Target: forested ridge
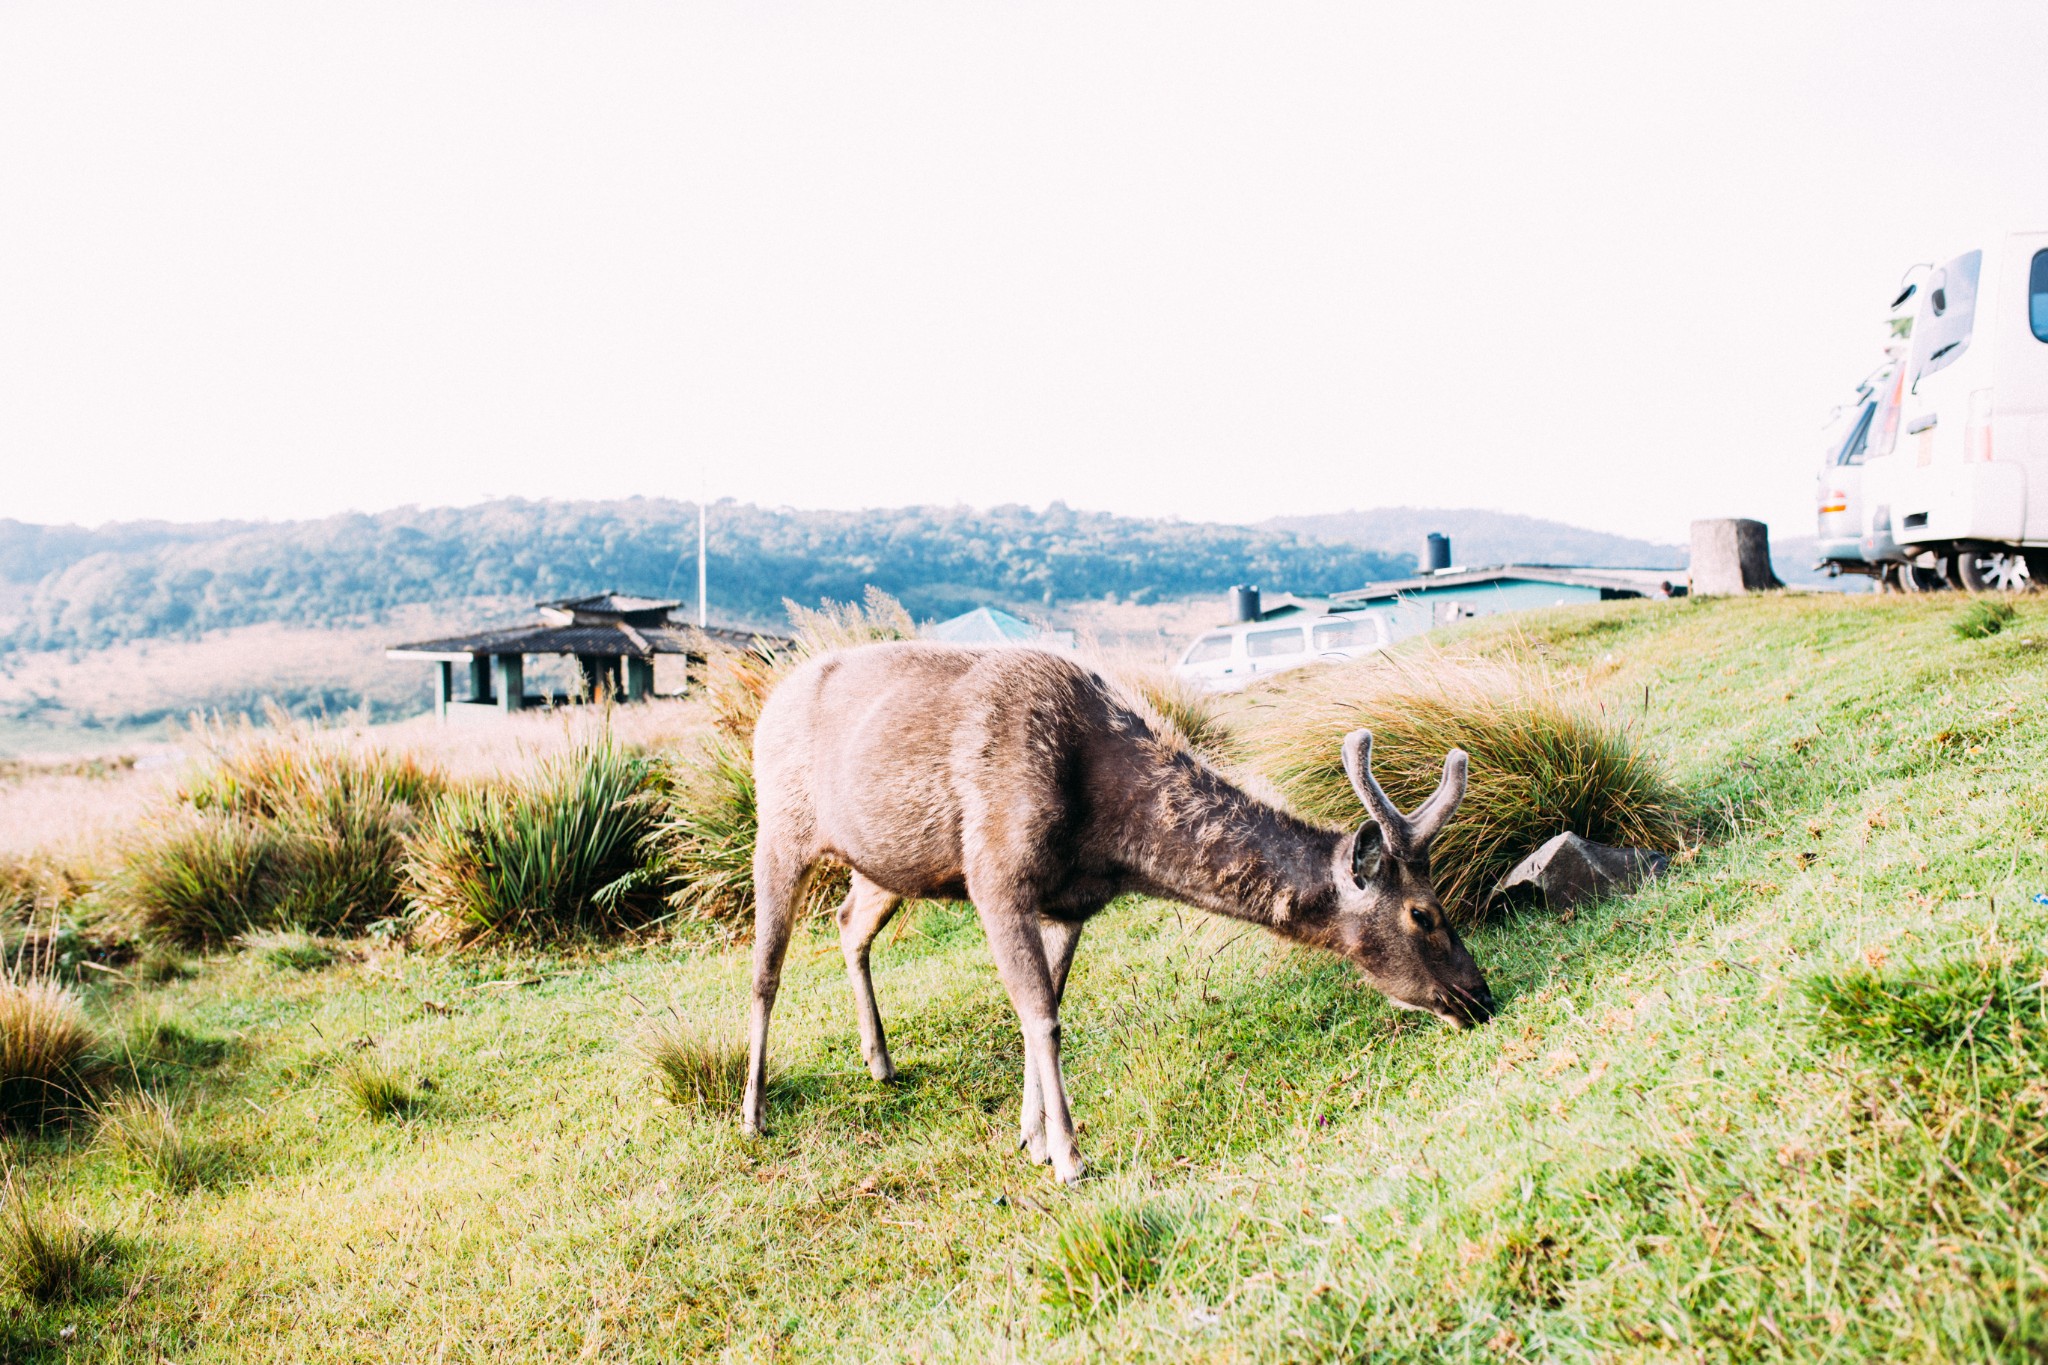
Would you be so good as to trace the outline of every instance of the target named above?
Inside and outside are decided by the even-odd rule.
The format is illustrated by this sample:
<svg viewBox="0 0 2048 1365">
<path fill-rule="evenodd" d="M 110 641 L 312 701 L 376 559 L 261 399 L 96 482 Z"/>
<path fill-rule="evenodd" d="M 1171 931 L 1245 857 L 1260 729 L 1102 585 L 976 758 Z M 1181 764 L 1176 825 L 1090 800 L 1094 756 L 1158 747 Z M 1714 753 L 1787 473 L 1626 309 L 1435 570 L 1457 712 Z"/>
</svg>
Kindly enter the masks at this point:
<svg viewBox="0 0 2048 1365">
<path fill-rule="evenodd" d="M 211 629 L 260 623 L 371 620 L 395 607 L 474 596 L 550 598 L 609 588 L 652 595 L 695 596 L 696 505 L 637 497 L 618 501 L 499 501 L 463 508 L 413 508 L 284 523 L 122 523 L 89 530 L 0 520 L 0 581 L 9 584 L 19 612 L 0 640 L 11 648 L 91 648 L 133 639 L 190 637 Z M 710 508 L 709 575 L 713 615 L 737 623 L 779 623 L 783 600 L 855 599 L 870 585 L 891 592 L 919 617 L 948 615 L 983 603 L 1040 608 L 1086 599 L 1156 600 L 1223 591 L 1238 581 L 1307 594 L 1339 590 L 1412 569 L 1412 553 L 1321 541 L 1280 529 L 1127 517 L 1065 507 L 923 507 L 854 511 L 773 509 L 727 501 Z"/>
</svg>

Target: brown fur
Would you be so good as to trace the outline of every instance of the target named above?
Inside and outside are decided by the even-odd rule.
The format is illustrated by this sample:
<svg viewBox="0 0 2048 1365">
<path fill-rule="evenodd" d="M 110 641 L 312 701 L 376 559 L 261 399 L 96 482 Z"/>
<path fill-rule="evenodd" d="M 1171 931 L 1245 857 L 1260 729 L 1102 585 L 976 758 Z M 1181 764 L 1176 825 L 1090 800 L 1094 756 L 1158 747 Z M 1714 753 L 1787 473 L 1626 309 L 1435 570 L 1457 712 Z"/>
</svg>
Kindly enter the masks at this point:
<svg viewBox="0 0 2048 1365">
<path fill-rule="evenodd" d="M 1080 1172 L 1058 1059 L 1058 1005 L 1081 926 L 1116 895 L 1133 890 L 1183 901 L 1349 957 L 1395 1002 L 1463 1024 L 1492 1012 L 1484 983 L 1436 902 L 1427 874 L 1427 841 L 1463 793 L 1464 755 L 1453 752 L 1440 793 L 1410 818 L 1393 809 L 1365 769 L 1370 738 L 1358 731 L 1345 746 L 1355 785 L 1375 819 L 1354 832 L 1327 831 L 1244 792 L 1150 724 L 1104 680 L 1066 657 L 1026 649 L 976 650 L 907 641 L 846 649 L 808 661 L 783 681 L 762 710 L 753 741 L 760 825 L 756 856 L 757 929 L 750 1068 L 743 1123 L 760 1132 L 767 1025 L 803 880 L 821 859 L 837 859 L 854 869 L 853 888 L 838 914 L 865 1056 L 878 1080 L 893 1074 L 867 968 L 869 945 L 904 897 L 972 899 L 1026 1036 L 1026 1072 L 1020 1143 L 1067 1181 Z"/>
</svg>

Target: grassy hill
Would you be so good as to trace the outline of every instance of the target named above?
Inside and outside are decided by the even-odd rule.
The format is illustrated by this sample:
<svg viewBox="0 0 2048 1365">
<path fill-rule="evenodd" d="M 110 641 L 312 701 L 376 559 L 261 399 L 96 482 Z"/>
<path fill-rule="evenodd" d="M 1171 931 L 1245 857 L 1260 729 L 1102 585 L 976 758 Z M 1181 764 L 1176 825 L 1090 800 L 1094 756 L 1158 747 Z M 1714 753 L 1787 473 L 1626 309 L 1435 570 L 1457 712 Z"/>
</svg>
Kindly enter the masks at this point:
<svg viewBox="0 0 2048 1365">
<path fill-rule="evenodd" d="M 82 1136 L 13 1142 L 16 1177 L 117 1239 L 91 1287 L 72 1303 L 6 1299 L 0 1357 L 57 1360 L 945 1359 L 2022 1361 L 2048 1354 L 2042 1184 L 2048 1176 L 2048 906 L 2048 717 L 2038 703 L 2048 655 L 2048 601 L 2029 598 L 1999 634 L 1958 636 L 1962 600 L 1779 596 L 1602 606 L 1477 624 L 1462 644 L 1583 678 L 1711 814 L 1707 839 L 1658 884 L 1566 917 L 1531 912 L 1493 922 L 1469 939 L 1504 1008 L 1492 1025 L 1462 1034 L 1387 1007 L 1342 964 L 1159 902 L 1112 909 L 1084 937 L 1065 1011 L 1068 1079 L 1093 1177 L 1068 1193 L 1012 1152 L 1021 1048 L 971 911 L 940 905 L 909 916 L 878 945 L 876 982 L 902 1077 L 882 1087 L 862 1067 L 835 937 L 816 924 L 793 947 L 778 1014 L 770 1138 L 743 1142 L 726 1113 L 663 1103 L 631 1042 L 652 1018 L 736 1028 L 748 951 L 708 933 L 574 947 L 408 952 L 366 941 L 324 969 L 240 951 L 165 985 L 93 984 L 91 1010 L 135 1040 L 144 1073 L 175 1097 L 198 1176 L 169 1189 L 133 1144 Z M 355 1057 L 383 1058 L 422 1096 L 406 1117 L 370 1120 L 344 1102 Z"/>
<path fill-rule="evenodd" d="M 0 582 L 14 587 L 13 625 L 0 630 L 0 648 L 93 648 L 136 639 L 196 637 L 208 631 L 271 622 L 303 627 L 377 621 L 397 609 L 482 597 L 526 602 L 612 588 L 658 596 L 693 596 L 697 525 L 695 505 L 636 498 L 609 502 L 498 501 L 465 508 L 414 508 L 304 522 L 173 527 L 147 523 L 86 530 L 0 521 Z M 783 601 L 856 600 L 869 585 L 891 592 L 920 617 L 949 615 L 984 603 L 1033 608 L 1106 597 L 1143 602 L 1223 592 L 1235 581 L 1257 581 L 1302 592 L 1329 592 L 1409 570 L 1413 552 L 1326 543 L 1271 529 L 1133 518 L 1066 508 L 899 508 L 845 512 L 764 508 L 727 501 L 712 509 L 709 539 L 710 602 L 721 621 L 776 626 L 784 622 Z"/>
</svg>

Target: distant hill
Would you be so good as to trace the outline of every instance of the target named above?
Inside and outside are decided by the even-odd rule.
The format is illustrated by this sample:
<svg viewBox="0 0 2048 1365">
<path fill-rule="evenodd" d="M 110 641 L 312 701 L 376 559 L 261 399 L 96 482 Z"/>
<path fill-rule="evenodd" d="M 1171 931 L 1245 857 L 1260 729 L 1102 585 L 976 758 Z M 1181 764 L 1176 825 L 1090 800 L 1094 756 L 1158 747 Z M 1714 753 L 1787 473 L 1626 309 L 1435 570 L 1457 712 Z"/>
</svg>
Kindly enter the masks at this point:
<svg viewBox="0 0 2048 1365">
<path fill-rule="evenodd" d="M 298 522 L 190 526 L 132 523 L 90 529 L 0 521 L 0 622 L 0 648 L 96 648 L 132 640 L 193 638 L 209 630 L 274 622 L 300 627 L 375 621 L 400 608 L 481 597 L 530 601 L 605 589 L 680 597 L 694 596 L 697 514 L 693 504 L 640 498 L 614 501 L 499 501 L 466 508 L 416 508 Z M 784 621 L 782 601 L 856 600 L 870 584 L 894 594 L 918 617 L 946 616 L 986 602 L 1018 609 L 1102 599 L 1145 602 L 1221 593 L 1237 581 L 1314 594 L 1409 572 L 1413 553 L 1319 540 L 1282 529 L 1126 517 L 1071 509 L 917 507 L 846 512 L 765 508 L 725 501 L 712 508 L 708 543 L 713 614 L 731 623 L 770 625 Z"/>
<path fill-rule="evenodd" d="M 1281 516 L 1257 524 L 1262 529 L 1291 532 L 1319 540 L 1421 554 L 1425 536 L 1434 530 L 1450 537 L 1454 562 L 1461 565 L 1512 563 L 1566 564 L 1615 567 L 1684 568 L 1688 559 L 1687 547 L 1620 536 L 1529 516 L 1472 509 L 1434 509 L 1399 507 L 1335 513 Z"/>
</svg>

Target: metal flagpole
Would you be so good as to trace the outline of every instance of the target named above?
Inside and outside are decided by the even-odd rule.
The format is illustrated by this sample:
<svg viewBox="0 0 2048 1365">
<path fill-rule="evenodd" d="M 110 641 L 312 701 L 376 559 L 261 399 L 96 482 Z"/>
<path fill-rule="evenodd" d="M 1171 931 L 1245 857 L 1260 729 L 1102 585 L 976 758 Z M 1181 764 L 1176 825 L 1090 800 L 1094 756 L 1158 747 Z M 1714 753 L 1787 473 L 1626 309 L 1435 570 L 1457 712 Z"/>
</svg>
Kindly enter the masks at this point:
<svg viewBox="0 0 2048 1365">
<path fill-rule="evenodd" d="M 700 496 L 699 508 L 698 583 L 698 624 L 700 628 L 708 627 L 707 567 L 706 546 L 706 506 Z"/>
</svg>

